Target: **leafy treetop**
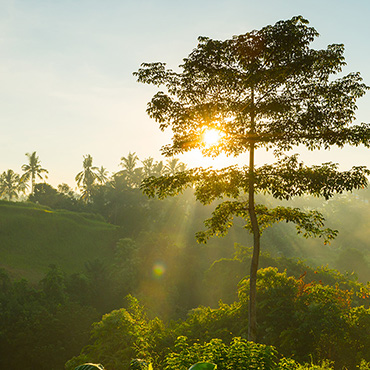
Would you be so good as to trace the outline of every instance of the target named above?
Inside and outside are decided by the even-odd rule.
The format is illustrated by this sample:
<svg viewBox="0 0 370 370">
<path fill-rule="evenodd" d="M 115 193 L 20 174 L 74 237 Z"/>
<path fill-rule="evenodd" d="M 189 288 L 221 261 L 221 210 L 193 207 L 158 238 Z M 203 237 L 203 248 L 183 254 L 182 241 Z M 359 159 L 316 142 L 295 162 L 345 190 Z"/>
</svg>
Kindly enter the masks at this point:
<svg viewBox="0 0 370 370">
<path fill-rule="evenodd" d="M 172 144 L 164 147 L 163 152 L 167 155 L 173 155 L 199 147 L 207 154 L 218 155 L 221 151 L 234 156 L 248 150 L 251 140 L 255 146 L 285 150 L 291 149 L 295 145 L 303 144 L 310 149 L 329 148 L 332 144 L 342 148 L 345 144 L 356 145 L 363 144 L 368 148 L 370 144 L 370 126 L 366 124 L 351 125 L 355 117 L 356 99 L 364 95 L 368 87 L 363 82 L 359 73 L 353 73 L 334 80 L 330 77 L 340 72 L 345 64 L 344 55 L 344 46 L 340 44 L 329 45 L 326 49 L 316 50 L 310 48 L 310 43 L 319 35 L 301 15 L 287 20 L 223 41 L 200 37 L 198 45 L 180 66 L 181 73 L 166 68 L 166 63 L 143 63 L 141 68 L 135 74 L 140 82 L 162 86 L 168 91 L 155 94 L 148 106 L 148 114 L 159 123 L 162 130 L 170 126 L 174 134 Z M 223 134 L 220 145 L 206 148 L 202 141 L 202 134 L 205 128 L 218 128 Z"/>
</svg>

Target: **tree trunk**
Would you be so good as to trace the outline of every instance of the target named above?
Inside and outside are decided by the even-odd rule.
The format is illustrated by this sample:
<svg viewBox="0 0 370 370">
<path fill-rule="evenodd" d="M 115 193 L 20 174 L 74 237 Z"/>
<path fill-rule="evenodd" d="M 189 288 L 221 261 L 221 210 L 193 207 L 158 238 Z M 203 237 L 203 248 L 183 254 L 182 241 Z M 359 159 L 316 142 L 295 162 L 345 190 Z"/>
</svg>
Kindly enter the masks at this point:
<svg viewBox="0 0 370 370">
<path fill-rule="evenodd" d="M 31 192 L 32 196 L 34 194 L 35 182 L 35 176 L 32 172 L 31 177 Z"/>
<path fill-rule="evenodd" d="M 249 198 L 248 196 L 249 204 L 248 208 L 253 234 L 253 252 L 250 270 L 250 286 L 249 309 L 248 334 L 248 340 L 256 342 L 257 338 L 257 322 L 256 307 L 257 275 L 260 251 L 260 234 L 259 227 L 255 211 L 254 192 L 255 179 L 254 176 L 254 156 L 255 146 L 254 142 L 255 130 L 254 96 L 254 92 L 252 88 L 251 98 L 252 97 L 251 121 L 250 142 L 249 165 Z"/>
</svg>

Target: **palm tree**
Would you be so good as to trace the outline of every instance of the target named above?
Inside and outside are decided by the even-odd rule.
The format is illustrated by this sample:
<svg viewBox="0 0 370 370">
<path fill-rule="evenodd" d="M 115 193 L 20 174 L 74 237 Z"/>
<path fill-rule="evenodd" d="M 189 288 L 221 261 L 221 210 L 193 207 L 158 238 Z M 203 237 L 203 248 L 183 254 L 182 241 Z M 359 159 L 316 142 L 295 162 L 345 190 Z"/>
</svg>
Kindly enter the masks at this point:
<svg viewBox="0 0 370 370">
<path fill-rule="evenodd" d="M 36 155 L 36 151 L 32 152 L 34 153 L 25 153 L 28 158 L 28 164 L 24 164 L 21 169 L 25 172 L 22 177 L 22 181 L 26 181 L 31 180 L 31 194 L 33 194 L 36 180 L 36 178 L 42 179 L 43 178 L 42 173 L 48 174 L 47 170 L 41 167 L 41 163 L 38 156 Z M 47 175 L 45 175 L 45 178 L 47 178 Z"/>
<path fill-rule="evenodd" d="M 107 169 L 102 166 L 98 169 L 97 174 L 97 179 L 101 185 L 104 185 L 109 179 L 109 175 L 108 177 L 109 171 Z"/>
<path fill-rule="evenodd" d="M 137 187 L 140 183 L 142 179 L 142 169 L 140 168 L 136 168 L 136 164 L 139 159 L 135 152 L 131 153 L 130 151 L 127 157 L 122 157 L 121 160 L 122 161 L 120 164 L 123 168 L 124 169 L 120 171 L 115 174 L 119 176 L 124 176 L 124 180 L 125 179 L 128 186 L 132 188 Z"/>
<path fill-rule="evenodd" d="M 133 173 L 135 169 L 136 165 L 136 164 L 139 159 L 135 152 L 131 153 L 130 151 L 127 157 L 122 157 L 121 160 L 122 161 L 120 164 L 124 169 L 127 173 Z"/>
<path fill-rule="evenodd" d="M 89 201 L 91 197 L 93 188 L 95 181 L 98 177 L 97 170 L 99 168 L 92 166 L 93 158 L 89 153 L 88 155 L 84 156 L 83 163 L 83 170 L 78 173 L 75 178 L 78 187 L 82 190 L 82 194 L 81 198 L 86 201 Z"/>
<path fill-rule="evenodd" d="M 164 170 L 164 166 L 163 161 L 158 162 L 154 162 L 154 160 L 152 157 L 148 157 L 148 158 L 142 161 L 143 167 L 142 166 L 143 177 L 146 178 L 151 176 L 155 176 L 157 177 L 162 175 Z"/>
<path fill-rule="evenodd" d="M 154 175 L 155 173 L 155 167 L 154 158 L 150 157 L 148 157 L 142 161 L 143 166 L 142 168 L 143 172 L 143 176 L 146 178 Z"/>
<path fill-rule="evenodd" d="M 179 159 L 177 158 L 172 158 L 167 160 L 167 164 L 165 166 L 163 170 L 164 174 L 169 175 L 174 175 L 179 172 L 184 171 L 186 166 L 185 165 L 183 162 L 179 162 Z"/>
<path fill-rule="evenodd" d="M 28 185 L 25 179 L 24 180 L 24 176 L 20 176 L 19 183 L 19 187 L 18 192 L 21 192 L 25 194 L 27 189 L 28 189 L 29 186 Z"/>
<path fill-rule="evenodd" d="M 7 171 L 4 171 L 0 177 L 0 195 L 1 197 L 5 197 L 10 201 L 14 198 L 18 198 L 18 195 L 20 191 L 24 191 L 26 187 L 25 184 L 21 180 L 20 176 L 12 170 L 8 169 Z"/>
<path fill-rule="evenodd" d="M 154 172 L 154 176 L 159 176 L 163 175 L 164 167 L 163 161 L 158 161 L 160 162 L 156 162 L 155 165 Z"/>
</svg>

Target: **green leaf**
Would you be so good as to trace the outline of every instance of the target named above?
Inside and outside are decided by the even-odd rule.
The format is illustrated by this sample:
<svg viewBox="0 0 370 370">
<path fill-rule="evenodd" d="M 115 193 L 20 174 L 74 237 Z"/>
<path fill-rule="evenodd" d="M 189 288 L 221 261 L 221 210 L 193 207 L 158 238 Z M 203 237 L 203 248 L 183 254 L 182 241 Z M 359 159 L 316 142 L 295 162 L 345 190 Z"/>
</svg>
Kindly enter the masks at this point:
<svg viewBox="0 0 370 370">
<path fill-rule="evenodd" d="M 213 370 L 217 369 L 217 365 L 212 363 L 204 362 L 200 363 L 197 363 L 193 365 L 188 369 L 190 370 Z"/>
</svg>

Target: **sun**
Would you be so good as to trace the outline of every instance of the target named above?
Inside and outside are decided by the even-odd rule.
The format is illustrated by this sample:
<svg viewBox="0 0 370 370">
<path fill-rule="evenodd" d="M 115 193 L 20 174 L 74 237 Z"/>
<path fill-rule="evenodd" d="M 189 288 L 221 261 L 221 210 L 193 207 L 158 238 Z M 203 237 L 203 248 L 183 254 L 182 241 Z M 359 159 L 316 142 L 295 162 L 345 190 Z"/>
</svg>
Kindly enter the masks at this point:
<svg viewBox="0 0 370 370">
<path fill-rule="evenodd" d="M 222 137 L 222 133 L 219 130 L 215 129 L 206 129 L 203 134 L 202 136 L 202 140 L 206 148 L 209 148 L 213 146 L 217 145 Z"/>
<path fill-rule="evenodd" d="M 194 149 L 184 154 L 182 160 L 190 167 L 205 167 L 203 168 L 212 167 L 218 169 L 222 168 L 227 166 L 230 161 L 224 153 L 219 154 L 215 157 L 208 155 L 203 152 L 204 150 L 211 149 L 219 145 L 224 135 L 222 132 L 214 128 L 204 128 L 200 138 L 201 144 L 200 148 Z"/>
</svg>

